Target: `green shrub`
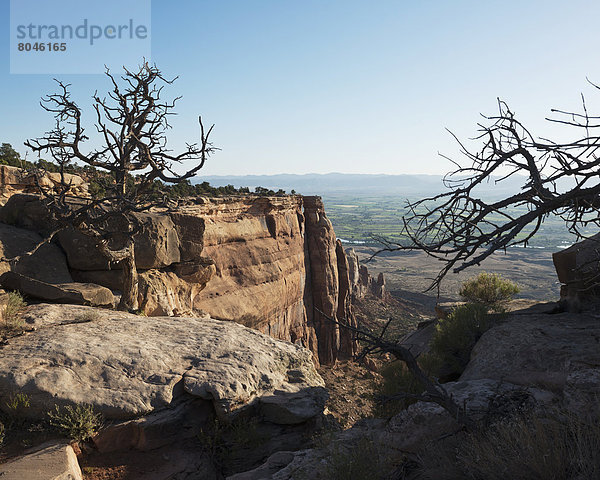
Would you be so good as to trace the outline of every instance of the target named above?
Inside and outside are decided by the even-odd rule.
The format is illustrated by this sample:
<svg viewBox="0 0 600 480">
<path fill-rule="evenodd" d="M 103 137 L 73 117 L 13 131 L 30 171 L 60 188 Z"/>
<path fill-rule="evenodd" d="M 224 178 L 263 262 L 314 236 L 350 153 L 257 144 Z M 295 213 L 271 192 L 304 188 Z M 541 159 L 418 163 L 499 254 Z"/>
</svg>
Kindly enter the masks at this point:
<svg viewBox="0 0 600 480">
<path fill-rule="evenodd" d="M 479 304 L 466 304 L 455 308 L 445 319 L 440 319 L 437 326 L 431 342 L 431 352 L 445 365 L 452 370 L 448 374 L 459 374 L 463 372 L 470 358 L 471 352 L 474 346 L 483 333 L 491 327 L 487 306 Z"/>
<path fill-rule="evenodd" d="M 11 414 L 18 415 L 24 410 L 30 407 L 30 398 L 27 394 L 21 393 L 16 393 L 18 394 L 11 395 L 9 399 L 6 403 L 6 407 Z"/>
<path fill-rule="evenodd" d="M 0 325 L 0 328 L 4 334 L 10 336 L 19 334 L 23 332 L 25 324 L 20 315 L 23 310 L 27 305 L 22 295 L 17 292 L 8 292 L 6 304 L 4 307 L 4 311 L 2 321 Z"/>
<path fill-rule="evenodd" d="M 56 405 L 53 411 L 48 412 L 49 421 L 50 425 L 57 429 L 60 433 L 75 441 L 86 441 L 95 435 L 102 428 L 102 418 L 100 414 L 95 412 L 93 406 L 86 404 L 76 404 L 74 405 L 67 405 L 62 408 Z"/>
<path fill-rule="evenodd" d="M 377 385 L 375 392 L 377 400 L 373 414 L 378 417 L 390 417 L 395 415 L 417 401 L 417 400 L 408 396 L 404 398 L 390 399 L 399 393 L 413 395 L 422 393 L 424 389 L 421 384 L 410 371 L 404 362 L 396 361 L 385 366 L 380 372 L 382 379 Z M 437 372 L 440 365 L 440 360 L 436 355 L 430 354 L 423 354 L 418 359 L 419 366 L 426 375 L 431 378 L 437 376 Z"/>
<path fill-rule="evenodd" d="M 511 281 L 503 278 L 497 274 L 483 272 L 476 276 L 466 281 L 462 286 L 459 293 L 467 302 L 482 304 L 496 310 L 505 302 L 512 299 L 519 291 L 519 287 Z"/>
</svg>

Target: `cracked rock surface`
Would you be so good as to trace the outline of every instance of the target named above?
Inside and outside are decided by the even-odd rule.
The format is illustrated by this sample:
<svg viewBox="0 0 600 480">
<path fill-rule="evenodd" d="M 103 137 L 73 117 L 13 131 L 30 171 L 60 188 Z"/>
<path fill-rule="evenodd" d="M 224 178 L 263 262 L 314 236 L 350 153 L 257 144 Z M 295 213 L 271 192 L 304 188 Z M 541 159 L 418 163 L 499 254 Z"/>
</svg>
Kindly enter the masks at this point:
<svg viewBox="0 0 600 480">
<path fill-rule="evenodd" d="M 285 408 L 285 397 L 290 397 L 290 414 L 284 416 L 279 409 L 276 415 L 298 423 L 322 412 L 326 397 L 323 393 L 323 381 L 315 370 L 311 352 L 300 346 L 277 340 L 236 323 L 213 320 L 209 318 L 167 317 L 146 317 L 82 306 L 41 304 L 30 307 L 25 318 L 30 332 L 12 339 L 0 348 L 0 406 L 15 392 L 27 393 L 31 399 L 30 416 L 41 417 L 56 404 L 90 403 L 108 419 L 130 419 L 169 407 L 179 397 L 187 394 L 212 401 L 218 416 L 225 416 L 265 396 L 273 404 L 273 396 L 278 396 L 277 406 Z"/>
</svg>

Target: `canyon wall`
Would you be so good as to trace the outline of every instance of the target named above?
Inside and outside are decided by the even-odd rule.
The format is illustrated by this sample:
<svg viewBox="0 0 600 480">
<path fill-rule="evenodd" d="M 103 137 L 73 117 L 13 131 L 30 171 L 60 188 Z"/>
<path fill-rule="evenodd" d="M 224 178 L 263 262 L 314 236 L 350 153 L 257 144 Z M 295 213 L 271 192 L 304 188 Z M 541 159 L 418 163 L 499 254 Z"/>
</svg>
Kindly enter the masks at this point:
<svg viewBox="0 0 600 480">
<path fill-rule="evenodd" d="M 339 323 L 356 326 L 352 310 L 353 284 L 360 275 L 356 258 L 349 259 L 336 237 L 320 197 L 296 196 L 278 197 L 246 196 L 213 198 L 197 197 L 174 209 L 155 209 L 138 215 L 142 228 L 136 239 L 136 265 L 139 271 L 139 308 L 147 315 L 186 315 L 207 312 L 212 318 L 237 322 L 277 338 L 300 344 L 310 349 L 321 364 L 332 364 L 339 358 L 349 358 L 357 352 L 357 344 L 351 332 L 340 327 Z M 59 244 L 65 253 L 69 271 L 75 281 L 99 284 L 117 292 L 121 284 L 119 264 L 110 264 L 97 248 L 93 239 L 73 231 L 64 231 L 59 236 Z M 0 221 L 43 233 L 45 222 L 39 200 L 34 195 L 14 195 L 0 211 Z"/>
<path fill-rule="evenodd" d="M 339 357 L 349 358 L 357 352 L 357 346 L 349 332 L 340 328 L 336 322 L 348 322 L 355 326 L 350 303 L 349 276 L 344 250 L 336 239 L 331 223 L 327 218 L 320 198 L 295 196 L 281 197 L 256 197 L 249 196 L 224 199 L 206 199 L 204 204 L 184 207 L 180 210 L 203 218 L 205 223 L 203 256 L 213 259 L 216 269 L 215 274 L 194 300 L 194 307 L 209 314 L 214 318 L 236 321 L 277 338 L 304 345 L 316 354 L 321 363 L 331 364 Z"/>
</svg>

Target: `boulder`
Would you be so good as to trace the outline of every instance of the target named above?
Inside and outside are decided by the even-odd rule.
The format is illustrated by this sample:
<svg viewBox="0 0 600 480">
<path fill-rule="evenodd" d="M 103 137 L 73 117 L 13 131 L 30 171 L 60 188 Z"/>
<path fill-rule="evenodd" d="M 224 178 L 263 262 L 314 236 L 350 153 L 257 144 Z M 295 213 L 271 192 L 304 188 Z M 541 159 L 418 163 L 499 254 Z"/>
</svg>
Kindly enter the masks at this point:
<svg viewBox="0 0 600 480">
<path fill-rule="evenodd" d="M 437 324 L 435 320 L 420 322 L 417 329 L 403 337 L 400 343 L 403 347 L 407 348 L 415 358 L 430 351 L 430 347 L 431 341 L 435 333 Z"/>
<path fill-rule="evenodd" d="M 203 262 L 194 263 L 178 264 L 173 267 L 174 272 L 167 272 L 156 269 L 146 271 L 139 275 L 139 300 L 140 310 L 150 316 L 171 316 L 192 315 L 194 311 L 194 301 L 197 293 L 203 289 L 215 273 L 215 267 L 212 261 L 208 260 Z"/>
<path fill-rule="evenodd" d="M 136 265 L 138 269 L 148 269 L 166 267 L 180 261 L 179 239 L 174 225 L 169 215 L 153 212 L 135 213 L 141 224 L 141 231 L 135 236 L 135 247 Z M 120 269 L 119 264 L 111 264 L 98 248 L 96 239 L 71 229 L 67 229 L 59 234 L 60 246 L 65 250 L 70 268 L 81 270 L 107 270 L 113 268 Z"/>
<path fill-rule="evenodd" d="M 82 473 L 78 463 L 77 457 L 72 447 L 66 443 L 61 442 L 59 443 L 46 443 L 26 453 L 22 456 L 16 459 L 7 462 L 0 465 L 0 477 L 4 480 L 83 480 Z"/>
<path fill-rule="evenodd" d="M 600 332 L 600 324 L 594 315 L 561 313 L 559 314 L 514 314 L 506 321 L 488 330 L 477 343 L 472 352 L 470 361 L 462 375 L 461 380 L 489 379 L 510 382 L 517 385 L 542 388 L 574 399 L 580 394 L 585 395 L 600 391 L 600 350 L 599 346 Z"/>
<path fill-rule="evenodd" d="M 102 286 L 89 283 L 62 283 L 52 284 L 45 282 L 14 272 L 9 271 L 0 276 L 0 285 L 9 290 L 16 290 L 29 297 L 61 303 L 68 303 L 84 305 L 103 306 L 113 306 L 114 300 L 114 296 L 110 290 Z"/>
<path fill-rule="evenodd" d="M 201 257 L 204 247 L 204 243 L 205 221 L 203 217 L 187 213 L 173 212 L 169 212 L 170 218 L 175 227 L 176 232 L 179 239 L 179 248 L 180 258 L 182 262 L 196 261 Z"/>
<path fill-rule="evenodd" d="M 42 304 L 30 307 L 28 316 L 62 319 L 59 323 L 48 323 L 29 334 L 11 340 L 0 348 L 0 405 L 4 406 L 10 392 L 21 391 L 31 397 L 30 416 L 41 418 L 52 405 L 85 402 L 92 404 L 109 419 L 130 419 L 167 408 L 176 400 L 188 395 L 211 401 L 218 415 L 223 418 L 267 395 L 283 390 L 292 397 L 300 391 L 314 396 L 319 403 L 323 392 L 311 387 L 323 387 L 324 383 L 315 370 L 311 352 L 300 346 L 277 340 L 235 323 L 218 321 L 207 318 L 148 317 L 98 309 L 91 321 L 77 321 L 82 315 L 81 307 Z M 288 415 L 298 416 L 298 405 L 291 402 Z"/>
<path fill-rule="evenodd" d="M 0 205 L 4 205 L 14 194 L 34 193 L 38 193 L 38 187 L 34 175 L 26 170 L 17 167 L 5 165 L 0 165 Z M 65 182 L 71 186 L 69 194 L 76 196 L 88 196 L 88 185 L 83 178 L 77 175 L 69 174 L 65 174 Z M 52 190 L 61 184 L 61 177 L 59 173 L 52 172 L 46 174 L 39 179 L 39 183 L 43 188 Z"/>
<path fill-rule="evenodd" d="M 0 222 L 7 224 L 41 233 L 47 234 L 54 230 L 55 225 L 50 220 L 46 209 L 42 203 L 38 195 L 28 194 L 15 194 L 9 198 L 5 205 L 0 210 Z"/>
<path fill-rule="evenodd" d="M 589 238 L 579 242 L 566 249 L 553 253 L 552 257 L 559 281 L 562 285 L 561 290 L 561 298 L 572 301 L 579 300 L 585 300 L 596 297 L 600 294 L 600 286 L 598 282 L 598 276 L 600 272 L 600 233 Z"/>
<path fill-rule="evenodd" d="M 213 408 L 211 402 L 196 398 L 188 398 L 172 408 L 161 410 L 140 418 L 118 422 L 113 422 L 100 430 L 98 434 L 94 436 L 93 441 L 99 452 L 104 453 L 133 450 L 142 451 L 151 451 L 171 445 L 181 445 L 182 442 L 191 438 L 197 438 L 199 433 L 213 418 Z"/>
<path fill-rule="evenodd" d="M 51 243 L 44 245 L 31 255 L 24 255 L 32 250 L 43 240 L 41 236 L 31 231 L 0 223 L 0 268 L 0 274 L 11 270 L 34 279 L 50 283 L 65 283 L 72 282 L 64 254 L 59 247 Z M 8 260 L 18 256 L 24 256 L 17 264 L 11 267 Z"/>
<path fill-rule="evenodd" d="M 268 457 L 264 464 L 250 471 L 245 472 L 232 475 L 227 477 L 227 480 L 248 480 L 271 479 L 273 475 L 285 468 L 300 454 L 300 452 L 284 451 L 279 451 Z"/>
<path fill-rule="evenodd" d="M 318 416 L 323 412 L 325 404 L 329 396 L 326 389 L 322 387 L 311 387 L 311 388 L 299 390 L 294 389 L 290 393 L 283 390 L 276 390 L 272 394 L 261 397 L 259 401 L 260 411 L 266 421 L 277 424 L 284 425 L 290 425 L 303 423 Z"/>
</svg>

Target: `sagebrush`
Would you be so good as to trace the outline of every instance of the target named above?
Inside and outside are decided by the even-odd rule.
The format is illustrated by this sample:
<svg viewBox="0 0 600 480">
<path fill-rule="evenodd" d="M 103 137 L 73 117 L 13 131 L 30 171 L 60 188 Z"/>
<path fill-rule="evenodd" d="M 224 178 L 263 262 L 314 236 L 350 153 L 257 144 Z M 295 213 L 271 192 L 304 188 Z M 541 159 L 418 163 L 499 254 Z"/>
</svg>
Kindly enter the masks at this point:
<svg viewBox="0 0 600 480">
<path fill-rule="evenodd" d="M 466 433 L 431 446 L 421 455 L 419 480 L 451 480 L 460 479 L 483 480 L 588 480 L 600 478 L 600 420 L 599 416 L 583 418 L 570 413 L 556 412 L 537 415 L 530 411 L 506 418 L 494 424 L 484 426 L 470 433 Z"/>
<path fill-rule="evenodd" d="M 95 412 L 93 406 L 88 404 L 76 404 L 72 405 L 66 405 L 62 408 L 55 404 L 54 410 L 48 412 L 49 424 L 56 429 L 62 434 L 75 441 L 86 441 L 95 435 L 102 427 L 103 423 L 101 414 Z"/>
<path fill-rule="evenodd" d="M 467 304 L 456 307 L 445 319 L 439 320 L 431 342 L 431 352 L 439 358 L 441 363 L 451 369 L 450 373 L 459 374 L 463 372 L 470 359 L 472 349 L 483 333 L 491 327 L 491 320 L 486 306 L 479 304 Z"/>
<path fill-rule="evenodd" d="M 512 299 L 520 290 L 518 286 L 513 282 L 502 277 L 498 274 L 483 272 L 478 275 L 464 282 L 459 293 L 467 302 L 481 304 L 495 310 L 501 308 L 502 304 Z"/>
</svg>

